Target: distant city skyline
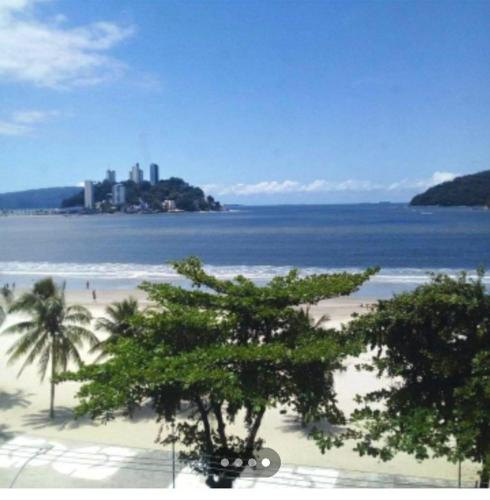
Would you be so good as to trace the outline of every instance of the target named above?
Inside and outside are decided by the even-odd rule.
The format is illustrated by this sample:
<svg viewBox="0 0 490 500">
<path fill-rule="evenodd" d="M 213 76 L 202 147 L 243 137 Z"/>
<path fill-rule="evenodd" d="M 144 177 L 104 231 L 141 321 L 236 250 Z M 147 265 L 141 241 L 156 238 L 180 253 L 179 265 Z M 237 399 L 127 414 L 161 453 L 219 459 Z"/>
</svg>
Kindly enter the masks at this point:
<svg viewBox="0 0 490 500">
<path fill-rule="evenodd" d="M 224 202 L 250 204 L 408 201 L 412 196 L 441 181 L 490 168 L 488 133 L 490 126 L 490 66 L 486 60 L 490 51 L 490 1 L 407 2 L 238 0 L 233 2 L 213 1 L 94 0 L 62 2 L 58 0 L 11 0 L 0 3 L 0 183 L 2 192 L 46 187 L 82 185 L 86 179 L 102 179 L 107 170 L 116 171 L 118 181 L 124 180 L 136 157 L 144 167 L 145 180 L 151 180 L 149 164 L 159 164 L 159 177 L 181 177 Z"/>
</svg>

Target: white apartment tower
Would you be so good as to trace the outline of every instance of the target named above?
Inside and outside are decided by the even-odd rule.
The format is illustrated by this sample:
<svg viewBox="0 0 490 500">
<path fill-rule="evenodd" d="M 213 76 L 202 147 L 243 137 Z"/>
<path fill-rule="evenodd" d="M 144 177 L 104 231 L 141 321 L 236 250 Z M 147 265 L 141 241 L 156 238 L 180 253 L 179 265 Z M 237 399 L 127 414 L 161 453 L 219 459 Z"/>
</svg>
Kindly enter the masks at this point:
<svg viewBox="0 0 490 500">
<path fill-rule="evenodd" d="M 129 173 L 129 179 L 137 184 L 139 184 L 144 181 L 142 180 L 144 179 L 143 175 L 143 171 L 140 167 L 138 162 L 132 168 Z"/>
<path fill-rule="evenodd" d="M 112 189 L 112 201 L 113 205 L 118 206 L 124 205 L 126 202 L 126 190 L 124 185 L 120 183 L 119 184 L 115 184 Z"/>
<path fill-rule="evenodd" d="M 88 209 L 93 209 L 94 207 L 94 183 L 91 181 L 85 181 L 84 186 L 84 207 Z"/>
</svg>

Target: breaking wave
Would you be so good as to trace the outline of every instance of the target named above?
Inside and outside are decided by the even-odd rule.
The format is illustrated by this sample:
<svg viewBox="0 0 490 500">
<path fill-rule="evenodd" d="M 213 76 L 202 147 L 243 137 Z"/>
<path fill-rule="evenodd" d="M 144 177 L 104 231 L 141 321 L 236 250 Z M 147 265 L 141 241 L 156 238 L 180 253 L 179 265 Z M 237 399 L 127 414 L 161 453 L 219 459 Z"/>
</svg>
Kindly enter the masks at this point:
<svg viewBox="0 0 490 500">
<path fill-rule="evenodd" d="M 92 264 L 80 263 L 16 262 L 0 262 L 0 277 L 35 277 L 50 276 L 69 279 L 128 280 L 141 281 L 145 280 L 156 281 L 174 281 L 180 278 L 170 265 L 154 265 L 122 263 L 96 263 Z M 371 283 L 402 284 L 420 284 L 429 281 L 429 273 L 445 273 L 455 277 L 462 269 L 426 269 L 404 268 L 384 268 L 371 279 Z M 265 281 L 277 276 L 285 274 L 293 268 L 289 266 L 250 265 L 238 266 L 218 266 L 208 265 L 204 268 L 210 273 L 222 279 L 228 279 L 240 274 L 255 281 Z M 337 268 L 315 267 L 304 267 L 299 269 L 304 276 L 317 273 L 350 272 L 360 272 L 363 268 Z M 470 276 L 475 276 L 474 270 L 466 270 Z M 490 284 L 490 276 L 486 276 L 483 281 Z"/>
</svg>

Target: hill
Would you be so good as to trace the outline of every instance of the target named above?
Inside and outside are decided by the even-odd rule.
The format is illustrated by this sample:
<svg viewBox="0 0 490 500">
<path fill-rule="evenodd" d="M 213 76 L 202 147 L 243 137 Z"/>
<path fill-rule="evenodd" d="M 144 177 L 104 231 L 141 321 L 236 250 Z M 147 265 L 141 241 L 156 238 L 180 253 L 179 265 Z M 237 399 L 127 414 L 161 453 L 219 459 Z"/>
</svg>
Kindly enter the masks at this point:
<svg viewBox="0 0 490 500">
<path fill-rule="evenodd" d="M 221 209 L 221 205 L 210 196 L 206 196 L 202 189 L 198 187 L 192 186 L 180 178 L 173 177 L 166 180 L 161 180 L 157 185 L 151 185 L 147 180 L 138 185 L 132 181 L 126 181 L 122 183 L 126 189 L 126 200 L 128 205 L 138 205 L 142 202 L 148 205 L 151 210 L 162 210 L 162 203 L 166 200 L 174 200 L 177 209 L 187 211 L 212 211 Z M 110 199 L 112 191 L 112 184 L 107 181 L 94 184 L 94 194 L 95 202 L 104 202 Z M 62 201 L 62 208 L 68 208 L 78 206 L 82 206 L 84 202 L 84 194 L 82 189 L 78 192 Z"/>
<path fill-rule="evenodd" d="M 17 210 L 28 209 L 26 210 L 61 208 L 62 200 L 80 191 L 80 187 L 55 187 L 53 188 L 48 188 L 6 193 L 0 194 L 0 210 Z"/>
<path fill-rule="evenodd" d="M 411 205 L 429 205 L 452 206 L 490 206 L 490 170 L 474 174 L 458 177 L 453 180 L 432 187 L 423 193 L 416 195 L 410 202 Z"/>
</svg>

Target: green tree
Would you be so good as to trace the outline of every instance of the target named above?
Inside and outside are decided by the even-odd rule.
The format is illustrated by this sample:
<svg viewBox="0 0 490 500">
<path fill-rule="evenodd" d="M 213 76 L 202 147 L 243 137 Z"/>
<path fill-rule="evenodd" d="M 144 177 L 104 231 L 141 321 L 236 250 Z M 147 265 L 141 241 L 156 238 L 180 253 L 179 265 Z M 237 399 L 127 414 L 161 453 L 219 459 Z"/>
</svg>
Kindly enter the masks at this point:
<svg viewBox="0 0 490 500">
<path fill-rule="evenodd" d="M 85 341 L 93 346 L 99 339 L 85 326 L 90 324 L 91 316 L 86 308 L 76 305 L 66 305 L 64 287 L 57 286 L 50 277 L 36 283 L 31 292 L 25 293 L 13 302 L 9 310 L 12 313 L 19 313 L 28 317 L 4 329 L 4 333 L 21 335 L 8 351 L 10 355 L 9 364 L 25 357 L 24 362 L 19 373 L 19 377 L 27 366 L 38 360 L 39 374 L 43 381 L 50 365 L 51 367 L 50 418 L 54 418 L 55 376 L 59 373 L 67 370 L 68 364 L 71 360 L 78 366 L 83 365 L 79 351 Z"/>
<path fill-rule="evenodd" d="M 192 461 L 195 468 L 207 476 L 207 484 L 212 487 L 230 487 L 233 481 L 242 471 L 242 467 L 229 467 L 225 473 L 220 464 L 221 458 L 250 457 L 264 445 L 258 433 L 266 410 L 273 407 L 288 408 L 308 423 L 325 418 L 334 424 L 346 422 L 337 404 L 332 372 L 342 369 L 343 358 L 358 351 L 359 345 L 348 340 L 334 329 L 324 329 L 312 323 L 306 310 L 297 306 L 304 304 L 314 304 L 323 299 L 350 294 L 369 278 L 375 270 L 357 274 L 347 273 L 301 277 L 295 270 L 283 277 L 277 277 L 261 288 L 241 275 L 232 280 L 220 280 L 206 273 L 198 259 L 191 258 L 173 265 L 178 273 L 191 281 L 194 288 L 186 289 L 167 284 L 146 284 L 142 286 L 156 306 L 139 316 L 140 336 L 121 339 L 110 347 L 111 357 L 103 364 L 85 366 L 77 373 L 65 374 L 60 380 L 81 380 L 79 415 L 87 414 L 107 420 L 113 418 L 116 412 L 151 399 L 158 418 L 169 424 L 175 423 L 175 431 L 161 441 L 165 444 L 177 439 L 185 448 L 182 458 Z M 243 435 L 232 435 L 228 426 L 237 420 L 243 421 Z M 182 401 L 190 402 L 194 412 L 178 414 Z"/>
<path fill-rule="evenodd" d="M 476 280 L 470 279 L 463 273 L 456 279 L 443 275 L 433 276 L 431 283 L 419 287 L 413 292 L 400 294 L 392 299 L 381 301 L 374 310 L 349 325 L 350 334 L 361 337 L 374 354 L 371 361 L 364 368 L 394 379 L 390 386 L 358 398 L 359 408 L 353 413 L 353 422 L 357 427 L 357 451 L 362 455 L 366 454 L 388 460 L 398 452 L 407 452 L 421 461 L 431 456 L 444 457 L 454 462 L 467 459 L 481 464 L 481 484 L 487 486 L 490 472 L 490 297 L 486 294 L 481 272 Z"/>
<path fill-rule="evenodd" d="M 130 298 L 112 304 L 106 308 L 106 316 L 98 319 L 96 325 L 96 329 L 107 332 L 109 335 L 105 340 L 99 341 L 92 347 L 91 352 L 99 352 L 98 361 L 108 355 L 109 347 L 114 344 L 121 338 L 129 338 L 137 335 L 138 329 L 134 322 L 137 316 L 139 308 L 138 301 L 131 297 Z"/>
</svg>

